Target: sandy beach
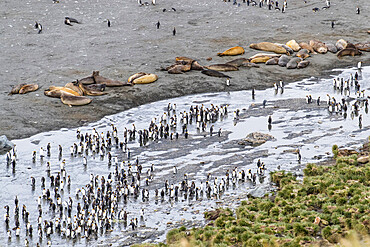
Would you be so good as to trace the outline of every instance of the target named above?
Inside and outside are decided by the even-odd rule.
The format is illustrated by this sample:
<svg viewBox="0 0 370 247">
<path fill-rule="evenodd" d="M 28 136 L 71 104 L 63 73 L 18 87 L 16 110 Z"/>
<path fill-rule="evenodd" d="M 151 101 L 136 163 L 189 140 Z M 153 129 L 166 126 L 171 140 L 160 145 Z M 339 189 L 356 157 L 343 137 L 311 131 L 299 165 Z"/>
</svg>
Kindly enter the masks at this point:
<svg viewBox="0 0 370 247">
<path fill-rule="evenodd" d="M 215 1 L 158 1 L 156 6 L 151 5 L 139 7 L 136 1 L 103 0 L 62 0 L 54 5 L 52 1 L 20 1 L 2 0 L 0 4 L 0 66 L 0 80 L 2 85 L 0 97 L 0 135 L 6 135 L 10 140 L 27 137 L 44 131 L 75 127 L 101 119 L 103 116 L 113 114 L 143 104 L 159 100 L 197 93 L 270 88 L 278 80 L 290 82 L 309 77 L 324 77 L 334 68 L 354 67 L 360 61 L 367 66 L 370 61 L 369 53 L 364 52 L 362 56 L 338 58 L 332 53 L 314 55 L 307 59 L 311 62 L 308 68 L 289 70 L 283 67 L 262 65 L 258 68 L 242 68 L 238 71 L 226 73 L 232 77 L 230 87 L 226 88 L 224 79 L 209 77 L 197 71 L 192 71 L 179 75 L 171 75 L 159 69 L 173 63 L 176 56 L 186 56 L 196 59 L 203 65 L 226 62 L 238 57 L 217 57 L 217 53 L 237 45 L 244 47 L 247 52 L 241 56 L 247 58 L 259 52 L 248 47 L 250 43 L 266 41 L 284 43 L 292 39 L 307 42 L 312 39 L 333 43 L 342 38 L 353 43 L 369 41 L 368 26 L 370 4 L 368 0 L 358 0 L 355 5 L 350 1 L 340 0 L 331 2 L 331 8 L 324 10 L 325 1 L 288 1 L 286 12 L 268 10 L 267 6 L 248 6 L 240 1 L 240 7 L 231 2 Z M 124 81 L 131 75 L 140 71 L 157 74 L 159 78 L 155 83 L 128 87 L 107 88 L 108 95 L 95 97 L 90 105 L 79 107 L 69 107 L 61 103 L 59 99 L 44 96 L 43 91 L 51 85 L 62 86 L 71 81 L 91 75 L 93 70 L 99 70 L 102 76 Z M 13 85 L 22 83 L 36 83 L 41 86 L 38 91 L 23 95 L 8 95 Z M 74 17 L 83 23 L 70 26 L 64 25 L 64 16 Z M 34 28 L 35 20 L 43 25 L 43 32 L 39 35 Z M 108 28 L 106 19 L 110 19 L 112 26 Z M 171 32 L 175 26 L 177 32 L 174 37 Z M 356 14 L 356 6 L 362 10 L 360 14 Z M 158 30 L 155 25 L 159 20 L 161 24 Z M 318 12 L 311 11 L 316 7 L 320 8 Z M 332 20 L 335 24 L 334 28 L 330 27 Z M 213 61 L 206 61 L 210 56 Z M 280 8 L 284 2 L 279 2 Z"/>
</svg>

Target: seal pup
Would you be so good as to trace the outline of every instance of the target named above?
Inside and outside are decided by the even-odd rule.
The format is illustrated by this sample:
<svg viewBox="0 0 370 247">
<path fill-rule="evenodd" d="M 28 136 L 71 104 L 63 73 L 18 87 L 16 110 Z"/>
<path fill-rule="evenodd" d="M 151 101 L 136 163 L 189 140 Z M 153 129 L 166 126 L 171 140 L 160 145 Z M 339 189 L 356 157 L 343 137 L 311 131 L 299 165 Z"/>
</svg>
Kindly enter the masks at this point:
<svg viewBox="0 0 370 247">
<path fill-rule="evenodd" d="M 226 78 L 230 78 L 231 80 L 231 77 L 220 72 L 215 70 L 209 69 L 204 69 L 206 70 L 202 70 L 201 73 L 202 73 L 209 76 L 215 77 Z"/>
<path fill-rule="evenodd" d="M 297 57 L 293 58 L 288 62 L 286 66 L 288 70 L 289 69 L 293 69 L 297 68 L 299 62 L 303 61 L 302 60 L 300 57 Z"/>
</svg>

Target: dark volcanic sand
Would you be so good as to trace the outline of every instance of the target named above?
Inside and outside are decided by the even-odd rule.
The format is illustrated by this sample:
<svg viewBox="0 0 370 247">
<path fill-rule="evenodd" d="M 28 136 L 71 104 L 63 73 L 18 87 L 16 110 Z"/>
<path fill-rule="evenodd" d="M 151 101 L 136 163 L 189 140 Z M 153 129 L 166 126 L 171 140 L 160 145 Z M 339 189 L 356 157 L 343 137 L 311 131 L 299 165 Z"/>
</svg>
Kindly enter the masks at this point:
<svg viewBox="0 0 370 247">
<path fill-rule="evenodd" d="M 96 121 L 107 115 L 116 113 L 141 104 L 184 95 L 225 90 L 225 79 L 206 77 L 198 71 L 193 71 L 180 75 L 172 75 L 158 69 L 171 64 L 176 56 L 186 56 L 198 59 L 200 64 L 223 63 L 238 57 L 217 57 L 216 54 L 239 44 L 247 50 L 244 58 L 260 52 L 247 47 L 251 43 L 266 41 L 284 43 L 292 39 L 308 42 L 312 38 L 333 43 L 342 38 L 354 43 L 369 41 L 368 26 L 370 4 L 368 0 L 358 0 L 354 6 L 352 1 L 331 1 L 331 8 L 314 13 L 311 8 L 324 6 L 326 1 L 288 1 L 288 8 L 285 13 L 251 6 L 241 3 L 240 7 L 221 1 L 158 1 L 156 6 L 139 7 L 135 0 L 127 1 L 109 0 L 83 0 L 77 1 L 61 0 L 59 4 L 53 4 L 51 0 L 33 1 L 1 0 L 0 5 L 0 66 L 0 80 L 2 84 L 0 103 L 0 134 L 5 134 L 10 139 L 23 138 L 40 132 L 67 127 L 75 127 L 88 122 Z M 282 67 L 261 65 L 260 68 L 243 68 L 239 71 L 228 73 L 232 78 L 229 90 L 260 89 L 270 86 L 281 79 L 288 82 L 312 76 L 326 76 L 331 69 L 356 65 L 359 60 L 368 65 L 370 61 L 370 55 L 365 53 L 362 57 L 347 57 L 339 59 L 333 54 L 329 53 L 324 55 L 315 55 L 309 59 L 311 63 L 309 67 L 302 70 L 288 70 Z M 93 70 L 99 70 L 103 76 L 126 81 L 131 74 L 141 71 L 154 72 L 159 76 L 159 80 L 153 84 L 107 89 L 108 95 L 95 97 L 90 105 L 71 108 L 61 103 L 59 99 L 50 98 L 43 95 L 43 91 L 51 85 L 63 86 L 70 81 L 90 75 Z M 42 87 L 38 91 L 23 95 L 8 96 L 12 86 L 21 83 L 37 83 Z M 84 22 L 70 27 L 63 24 L 65 15 L 76 18 Z M 36 20 L 43 25 L 43 34 L 37 34 L 33 27 Z M 354 14 L 357 6 L 361 7 L 361 15 Z M 105 19 L 111 19 L 112 27 L 108 28 Z M 177 11 L 161 11 L 175 6 Z M 161 24 L 160 29 L 156 29 L 155 24 L 159 20 Z M 176 37 L 171 34 L 174 26 L 177 31 Z M 335 28 L 331 29 L 331 20 L 335 20 Z M 209 57 L 213 57 L 211 62 L 205 60 Z"/>
</svg>

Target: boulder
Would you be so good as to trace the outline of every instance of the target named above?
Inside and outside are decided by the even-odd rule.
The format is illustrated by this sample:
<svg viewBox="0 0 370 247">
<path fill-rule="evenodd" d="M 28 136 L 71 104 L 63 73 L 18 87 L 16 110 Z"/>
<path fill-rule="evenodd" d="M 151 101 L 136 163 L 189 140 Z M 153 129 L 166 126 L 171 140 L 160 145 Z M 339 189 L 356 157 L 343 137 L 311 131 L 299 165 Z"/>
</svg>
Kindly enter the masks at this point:
<svg viewBox="0 0 370 247">
<path fill-rule="evenodd" d="M 277 140 L 274 137 L 268 134 L 264 134 L 259 132 L 254 132 L 247 135 L 246 138 L 238 142 L 239 145 L 249 145 L 256 146 L 261 145 L 267 141 L 273 140 Z"/>
<path fill-rule="evenodd" d="M 3 136 L 0 136 L 0 154 L 2 154 L 8 151 L 14 147 L 14 144 L 10 141 L 9 141 L 5 135 L 1 135 Z"/>
<path fill-rule="evenodd" d="M 369 162 L 369 156 L 362 156 L 357 158 L 357 162 L 360 164 L 365 164 Z"/>
</svg>

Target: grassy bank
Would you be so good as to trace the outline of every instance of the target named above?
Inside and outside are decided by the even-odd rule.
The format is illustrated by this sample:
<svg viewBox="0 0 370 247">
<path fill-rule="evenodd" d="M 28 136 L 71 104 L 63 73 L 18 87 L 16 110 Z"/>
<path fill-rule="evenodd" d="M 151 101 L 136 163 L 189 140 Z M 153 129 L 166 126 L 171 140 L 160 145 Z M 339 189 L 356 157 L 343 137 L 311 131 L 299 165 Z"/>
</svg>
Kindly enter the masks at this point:
<svg viewBox="0 0 370 247">
<path fill-rule="evenodd" d="M 262 198 L 252 198 L 242 202 L 235 212 L 229 209 L 220 209 L 216 211 L 204 213 L 206 218 L 212 219 L 206 227 L 202 228 L 187 229 L 183 227 L 171 230 L 167 235 L 167 246 L 312 246 L 330 246 L 339 243 L 342 239 L 352 237 L 351 233 L 355 232 L 362 236 L 370 234 L 370 164 L 367 158 L 369 151 L 368 145 L 365 145 L 361 153 L 349 151 L 338 150 L 337 146 L 333 146 L 335 161 L 329 165 L 322 165 L 308 164 L 304 170 L 304 181 L 298 181 L 292 174 L 281 171 L 271 173 L 271 181 L 277 185 L 279 189 L 275 192 Z M 368 246 L 361 239 L 358 246 Z"/>
</svg>

